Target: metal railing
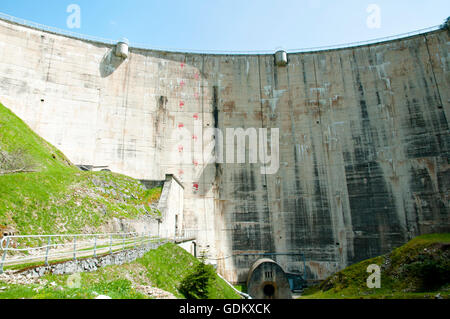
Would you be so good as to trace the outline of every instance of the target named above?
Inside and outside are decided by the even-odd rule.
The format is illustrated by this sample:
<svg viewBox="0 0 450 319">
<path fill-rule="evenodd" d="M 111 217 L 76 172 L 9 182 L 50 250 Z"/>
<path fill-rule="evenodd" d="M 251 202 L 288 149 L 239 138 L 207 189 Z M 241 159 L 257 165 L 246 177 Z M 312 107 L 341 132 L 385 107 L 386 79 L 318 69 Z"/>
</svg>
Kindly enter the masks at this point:
<svg viewBox="0 0 450 319">
<path fill-rule="evenodd" d="M 187 230 L 183 230 L 181 233 L 176 235 L 174 239 L 176 243 L 177 242 L 184 241 L 195 240 L 197 237 L 198 230 L 188 229 Z"/>
<path fill-rule="evenodd" d="M 442 25 L 438 25 L 426 28 L 405 33 L 384 37 L 367 40 L 340 44 L 331 45 L 315 47 L 296 49 L 287 50 L 288 53 L 298 53 L 311 52 L 332 50 L 336 49 L 353 48 L 355 47 L 381 43 L 399 39 L 406 38 L 413 36 L 427 33 L 441 29 Z"/>
<path fill-rule="evenodd" d="M 105 38 L 87 35 L 74 32 L 45 25 L 20 18 L 9 15 L 5 13 L 0 12 L 0 19 L 5 20 L 19 24 L 25 26 L 45 31 L 75 38 L 83 40 L 86 40 L 95 42 L 99 42 L 112 45 L 117 43 L 119 40 L 113 40 Z"/>
<path fill-rule="evenodd" d="M 353 42 L 338 44 L 314 47 L 291 49 L 284 50 L 290 54 L 312 52 L 324 51 L 337 49 L 350 48 L 367 45 L 380 43 L 405 38 L 438 30 L 443 27 L 440 25 L 430 27 L 396 35 L 378 38 L 362 41 Z M 206 50 L 184 49 L 163 48 L 151 46 L 141 43 L 130 43 L 130 46 L 138 49 L 142 49 L 160 51 L 180 53 L 212 54 L 213 55 L 263 55 L 274 54 L 276 50 L 233 50 Z"/>
<path fill-rule="evenodd" d="M 76 260 L 80 258 L 95 257 L 129 249 L 135 249 L 147 246 L 151 249 L 155 249 L 161 245 L 170 242 L 179 242 L 185 240 L 191 240 L 195 239 L 195 233 L 186 231 L 179 235 L 170 238 L 166 237 L 153 236 L 149 233 L 116 233 L 94 234 L 54 235 L 36 235 L 6 236 L 1 239 L 0 244 L 0 249 L 2 252 L 0 263 L 0 275 L 3 271 L 5 266 L 15 266 L 19 265 L 23 266 L 43 263 L 48 266 L 50 261 L 59 261 Z"/>
<path fill-rule="evenodd" d="M 348 48 L 379 43 L 413 36 L 441 29 L 444 25 L 437 25 L 431 27 L 391 36 L 362 41 L 347 43 L 315 47 L 295 49 L 291 49 L 285 50 L 289 53 L 298 53 L 322 51 L 335 49 Z M 0 12 L 0 19 L 16 23 L 25 26 L 49 32 L 82 40 L 104 43 L 104 44 L 113 45 L 120 41 L 119 39 L 116 40 L 93 36 L 78 33 L 45 25 L 19 18 Z M 157 47 L 142 43 L 134 43 L 130 42 L 130 48 L 159 51 L 181 53 L 213 54 L 222 55 L 235 54 L 233 55 L 246 54 L 252 54 L 256 55 L 269 54 L 273 54 L 276 50 L 252 50 L 244 51 L 222 50 L 207 50 L 181 49 Z"/>
</svg>

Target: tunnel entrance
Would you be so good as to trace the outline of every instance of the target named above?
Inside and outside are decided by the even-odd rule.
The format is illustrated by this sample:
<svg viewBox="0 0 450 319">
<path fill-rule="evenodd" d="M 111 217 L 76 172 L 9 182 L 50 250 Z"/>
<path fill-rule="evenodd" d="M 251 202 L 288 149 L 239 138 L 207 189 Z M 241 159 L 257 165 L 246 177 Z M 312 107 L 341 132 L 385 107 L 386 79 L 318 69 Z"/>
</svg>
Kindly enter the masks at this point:
<svg viewBox="0 0 450 319">
<path fill-rule="evenodd" d="M 251 267 L 248 274 L 247 285 L 248 294 L 255 299 L 292 299 L 292 295 L 288 278 L 286 274 L 280 265 L 271 259 L 264 258 L 256 261 Z"/>
<path fill-rule="evenodd" d="M 275 292 L 275 287 L 271 284 L 266 284 L 263 289 L 263 291 L 265 296 L 270 298 L 274 296 Z"/>
</svg>

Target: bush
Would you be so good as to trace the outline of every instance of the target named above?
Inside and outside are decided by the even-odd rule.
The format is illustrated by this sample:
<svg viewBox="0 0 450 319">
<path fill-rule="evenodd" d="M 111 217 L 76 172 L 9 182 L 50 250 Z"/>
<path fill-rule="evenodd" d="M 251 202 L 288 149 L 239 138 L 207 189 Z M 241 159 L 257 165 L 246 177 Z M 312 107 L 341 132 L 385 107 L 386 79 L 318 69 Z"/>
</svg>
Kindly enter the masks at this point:
<svg viewBox="0 0 450 319">
<path fill-rule="evenodd" d="M 429 258 L 431 259 L 420 260 L 412 263 L 405 266 L 405 270 L 411 277 L 415 278 L 418 282 L 416 291 L 432 291 L 437 289 L 449 283 L 450 282 L 450 278 L 448 270 L 449 265 L 448 260 L 440 259 L 433 259 Z"/>
<path fill-rule="evenodd" d="M 209 291 L 211 284 L 215 279 L 215 272 L 214 268 L 210 265 L 205 264 L 203 259 L 194 269 L 194 271 L 186 276 L 182 281 L 180 285 L 179 290 L 187 299 L 208 299 L 209 295 Z"/>
</svg>

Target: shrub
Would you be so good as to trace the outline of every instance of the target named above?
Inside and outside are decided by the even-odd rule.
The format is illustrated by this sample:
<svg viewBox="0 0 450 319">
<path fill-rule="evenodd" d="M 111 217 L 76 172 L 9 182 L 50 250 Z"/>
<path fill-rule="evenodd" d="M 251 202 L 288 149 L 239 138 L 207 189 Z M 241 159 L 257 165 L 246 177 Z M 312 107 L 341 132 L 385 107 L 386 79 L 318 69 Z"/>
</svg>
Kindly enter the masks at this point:
<svg viewBox="0 0 450 319">
<path fill-rule="evenodd" d="M 436 259 L 428 258 L 430 259 L 420 260 L 412 263 L 405 266 L 405 270 L 411 277 L 415 278 L 418 282 L 416 289 L 418 291 L 432 291 L 441 287 L 450 282 L 450 278 L 448 270 L 449 265 L 448 260 L 442 259 Z"/>
<path fill-rule="evenodd" d="M 210 265 L 206 265 L 203 259 L 199 264 L 197 264 L 192 273 L 188 274 L 182 281 L 180 285 L 179 290 L 187 299 L 207 299 L 209 295 L 209 291 L 211 284 L 215 278 L 215 272 L 214 268 Z"/>
</svg>

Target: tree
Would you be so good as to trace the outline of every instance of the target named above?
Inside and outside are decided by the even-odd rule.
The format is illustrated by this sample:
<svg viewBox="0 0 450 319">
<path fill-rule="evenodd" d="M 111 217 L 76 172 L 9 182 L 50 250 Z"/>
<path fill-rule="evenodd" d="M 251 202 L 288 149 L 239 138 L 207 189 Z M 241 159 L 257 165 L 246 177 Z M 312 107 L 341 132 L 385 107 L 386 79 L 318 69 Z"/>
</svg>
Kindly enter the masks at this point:
<svg viewBox="0 0 450 319">
<path fill-rule="evenodd" d="M 204 258 L 202 258 L 200 263 L 196 265 L 193 271 L 184 278 L 181 283 L 179 289 L 182 294 L 188 299 L 207 299 L 209 295 L 209 290 L 211 285 L 215 278 L 215 271 L 213 266 L 205 264 Z"/>
</svg>

